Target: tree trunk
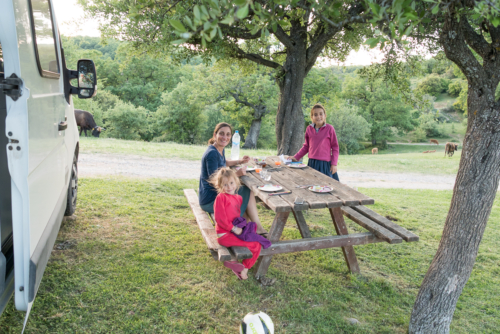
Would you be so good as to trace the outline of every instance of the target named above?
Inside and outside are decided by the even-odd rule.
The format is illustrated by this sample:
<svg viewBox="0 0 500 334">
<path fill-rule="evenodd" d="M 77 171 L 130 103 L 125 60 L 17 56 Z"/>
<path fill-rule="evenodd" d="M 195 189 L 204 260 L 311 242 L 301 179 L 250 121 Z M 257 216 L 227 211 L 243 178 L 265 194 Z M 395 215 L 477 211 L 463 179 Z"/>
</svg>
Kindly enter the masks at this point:
<svg viewBox="0 0 500 334">
<path fill-rule="evenodd" d="M 474 45 L 474 38 L 482 38 L 481 36 L 470 32 L 467 20 L 463 17 L 459 22 L 451 13 L 446 20 L 439 40 L 443 46 L 447 57 L 458 65 L 467 78 L 469 83 L 468 102 L 469 122 L 450 208 L 446 220 L 442 237 L 436 254 L 423 281 L 413 308 L 408 333 L 449 333 L 449 328 L 458 299 L 471 274 L 481 240 L 488 220 L 499 183 L 500 149 L 500 104 L 494 100 L 494 94 L 498 81 L 499 66 L 494 58 L 483 57 L 483 65 L 478 63 L 468 46 L 472 44 L 477 48 L 482 39 Z"/>
<path fill-rule="evenodd" d="M 280 99 L 276 121 L 276 130 L 278 149 L 278 154 L 293 155 L 297 153 L 304 141 L 304 117 L 302 109 L 302 94 L 304 79 L 306 75 L 306 49 L 305 44 L 303 49 L 296 45 L 293 49 L 288 52 L 286 62 L 284 66 L 285 72 L 284 76 L 278 82 L 280 90 Z"/>
<path fill-rule="evenodd" d="M 499 184 L 500 153 L 498 149 L 500 142 L 500 109 L 489 109 L 490 117 L 484 119 L 477 117 L 471 129 L 467 132 L 450 208 L 439 247 L 419 291 L 412 313 L 409 329 L 409 333 L 449 333 L 449 328 L 458 299 L 472 271 L 479 247 Z"/>
<path fill-rule="evenodd" d="M 260 119 L 253 119 L 248 133 L 245 139 L 245 144 L 244 142 L 243 148 L 248 149 L 255 149 L 257 146 L 257 142 L 260 132 L 262 120 L 262 118 L 258 118 Z"/>
</svg>

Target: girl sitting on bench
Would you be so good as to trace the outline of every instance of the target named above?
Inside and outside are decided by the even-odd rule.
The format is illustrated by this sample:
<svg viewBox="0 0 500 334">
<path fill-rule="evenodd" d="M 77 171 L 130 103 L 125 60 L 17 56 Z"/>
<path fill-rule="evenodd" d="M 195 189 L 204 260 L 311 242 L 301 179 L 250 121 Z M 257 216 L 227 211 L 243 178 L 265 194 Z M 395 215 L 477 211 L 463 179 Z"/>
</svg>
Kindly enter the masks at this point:
<svg viewBox="0 0 500 334">
<path fill-rule="evenodd" d="M 226 247 L 240 246 L 248 248 L 252 254 L 252 258 L 243 260 L 241 265 L 238 261 L 225 261 L 224 265 L 232 270 L 239 279 L 248 279 L 248 271 L 256 262 L 260 254 L 261 244 L 256 241 L 251 242 L 240 240 L 236 236 L 242 234 L 242 229 L 233 225 L 234 219 L 241 216 L 240 208 L 242 203 L 242 197 L 237 192 L 240 185 L 239 179 L 234 171 L 226 167 L 221 167 L 210 179 L 210 184 L 217 190 L 218 194 L 214 203 L 214 216 L 216 223 L 216 230 L 219 244 Z"/>
</svg>

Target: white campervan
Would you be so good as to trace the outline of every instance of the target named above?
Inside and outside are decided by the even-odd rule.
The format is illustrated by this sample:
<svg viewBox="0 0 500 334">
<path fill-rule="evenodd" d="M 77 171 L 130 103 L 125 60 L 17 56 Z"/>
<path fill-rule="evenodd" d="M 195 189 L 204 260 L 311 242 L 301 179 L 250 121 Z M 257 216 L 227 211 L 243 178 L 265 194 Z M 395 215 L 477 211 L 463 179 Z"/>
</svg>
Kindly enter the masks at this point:
<svg viewBox="0 0 500 334">
<path fill-rule="evenodd" d="M 0 19 L 0 314 L 14 292 L 15 306 L 18 310 L 29 311 L 34 300 L 64 215 L 70 215 L 75 211 L 77 191 L 78 132 L 75 120 L 71 94 L 77 94 L 81 98 L 89 98 L 95 95 L 96 87 L 95 64 L 89 60 L 78 60 L 77 71 L 67 70 L 57 23 L 55 18 L 51 0 L 1 0 Z M 73 78 L 78 87 L 69 84 Z"/>
</svg>

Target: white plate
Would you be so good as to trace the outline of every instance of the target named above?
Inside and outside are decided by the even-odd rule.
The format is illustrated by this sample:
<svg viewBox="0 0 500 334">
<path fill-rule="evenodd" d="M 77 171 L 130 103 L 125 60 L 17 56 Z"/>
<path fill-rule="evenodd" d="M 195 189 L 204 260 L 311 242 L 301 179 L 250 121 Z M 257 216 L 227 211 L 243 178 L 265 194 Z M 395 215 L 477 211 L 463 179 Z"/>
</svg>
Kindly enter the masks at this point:
<svg viewBox="0 0 500 334">
<path fill-rule="evenodd" d="M 331 187 L 327 186 L 318 186 L 321 187 L 319 190 L 315 190 L 312 188 L 316 186 L 312 186 L 307 189 L 313 192 L 322 193 L 331 192 L 333 189 Z"/>
<path fill-rule="evenodd" d="M 263 191 L 270 192 L 278 191 L 283 189 L 284 188 L 278 185 L 273 185 L 267 184 L 263 186 L 259 186 L 258 189 Z"/>
<path fill-rule="evenodd" d="M 251 171 L 255 171 L 256 167 L 247 166 L 246 170 L 247 172 Z M 243 167 L 236 167 L 236 170 L 239 170 Z"/>
<path fill-rule="evenodd" d="M 304 168 L 308 166 L 304 164 L 303 164 L 290 164 L 289 167 L 294 168 Z"/>
</svg>

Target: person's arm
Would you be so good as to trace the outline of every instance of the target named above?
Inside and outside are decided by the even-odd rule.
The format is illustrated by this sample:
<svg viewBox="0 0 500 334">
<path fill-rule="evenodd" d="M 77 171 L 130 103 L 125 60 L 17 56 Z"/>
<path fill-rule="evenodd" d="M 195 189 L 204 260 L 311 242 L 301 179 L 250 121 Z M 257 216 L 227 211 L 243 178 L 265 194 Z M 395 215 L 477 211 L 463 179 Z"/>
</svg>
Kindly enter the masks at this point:
<svg viewBox="0 0 500 334">
<path fill-rule="evenodd" d="M 250 157 L 248 156 L 243 156 L 243 158 L 239 160 L 226 160 L 226 165 L 229 167 L 234 166 L 240 164 L 247 163 L 249 161 Z"/>
<path fill-rule="evenodd" d="M 335 130 L 332 125 L 331 143 L 330 141 L 331 148 L 331 152 L 332 156 L 331 157 L 332 173 L 335 173 L 337 170 L 336 166 L 337 168 L 339 153 L 339 146 Z M 335 166 L 335 172 L 333 172 L 333 166 Z"/>
<path fill-rule="evenodd" d="M 305 141 L 302 148 L 293 156 L 297 161 L 301 159 L 303 156 L 309 152 L 310 140 L 308 132 L 308 129 L 306 129 L 305 137 Z"/>
<path fill-rule="evenodd" d="M 229 220 L 226 213 L 226 206 L 230 203 L 227 203 L 226 198 L 222 196 L 218 196 L 215 201 L 214 204 L 214 217 L 216 222 L 219 227 L 220 228 L 224 230 L 231 231 L 233 228 L 232 221 L 229 221 Z"/>
</svg>

